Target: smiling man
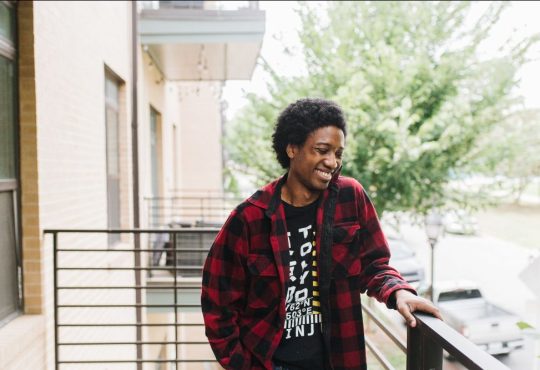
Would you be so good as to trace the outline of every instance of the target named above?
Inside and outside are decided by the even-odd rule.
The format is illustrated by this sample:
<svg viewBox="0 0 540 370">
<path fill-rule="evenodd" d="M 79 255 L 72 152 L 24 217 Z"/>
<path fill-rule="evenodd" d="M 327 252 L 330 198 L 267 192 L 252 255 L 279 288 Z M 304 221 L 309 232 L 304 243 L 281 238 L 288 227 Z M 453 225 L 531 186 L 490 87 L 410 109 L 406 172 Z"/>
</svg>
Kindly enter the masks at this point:
<svg viewBox="0 0 540 370">
<path fill-rule="evenodd" d="M 393 309 L 397 309 L 411 327 L 416 325 L 412 312 L 419 309 L 441 318 L 437 308 L 430 302 L 417 296 L 413 288 L 388 264 L 390 252 L 374 208 L 361 184 L 355 179 L 339 176 L 346 142 L 346 124 L 342 110 L 333 102 L 320 99 L 302 99 L 288 106 L 279 116 L 273 137 L 273 145 L 278 161 L 287 172 L 284 176 L 265 186 L 237 207 L 230 215 L 211 248 L 203 270 L 202 306 L 207 336 L 218 361 L 227 369 L 366 369 L 364 338 L 360 294 L 366 292 Z"/>
</svg>

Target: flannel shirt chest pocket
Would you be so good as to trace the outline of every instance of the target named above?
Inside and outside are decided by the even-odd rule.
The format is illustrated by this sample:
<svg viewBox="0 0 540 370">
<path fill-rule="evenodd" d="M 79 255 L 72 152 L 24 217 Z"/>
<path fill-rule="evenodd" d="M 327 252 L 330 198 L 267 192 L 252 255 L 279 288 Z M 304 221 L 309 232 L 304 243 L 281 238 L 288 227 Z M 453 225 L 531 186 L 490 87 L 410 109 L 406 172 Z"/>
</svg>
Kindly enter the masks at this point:
<svg viewBox="0 0 540 370">
<path fill-rule="evenodd" d="M 280 282 L 276 263 L 272 254 L 249 254 L 247 260 L 247 266 L 249 273 L 249 289 L 247 306 L 251 308 L 266 308 L 270 307 L 280 300 L 281 295 Z"/>
<path fill-rule="evenodd" d="M 340 279 L 361 274 L 362 268 L 360 258 L 360 247 L 361 243 L 360 236 L 362 229 L 360 225 L 356 223 L 348 223 L 344 224 L 338 224 L 333 227 L 333 241 L 331 249 L 332 261 L 331 275 L 332 279 Z"/>
</svg>

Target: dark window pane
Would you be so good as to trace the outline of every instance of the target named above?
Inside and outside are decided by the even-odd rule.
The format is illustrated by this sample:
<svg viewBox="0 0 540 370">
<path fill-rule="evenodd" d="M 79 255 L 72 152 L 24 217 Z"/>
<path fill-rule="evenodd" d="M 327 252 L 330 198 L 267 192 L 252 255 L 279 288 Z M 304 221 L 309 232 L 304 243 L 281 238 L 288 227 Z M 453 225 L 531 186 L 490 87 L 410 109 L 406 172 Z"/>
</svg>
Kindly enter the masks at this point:
<svg viewBox="0 0 540 370">
<path fill-rule="evenodd" d="M 4 319 L 8 315 L 16 311 L 18 306 L 18 273 L 16 252 L 15 228 L 13 206 L 13 192 L 0 192 L 0 320 Z"/>
<path fill-rule="evenodd" d="M 120 175 L 119 162 L 120 155 L 119 150 L 119 83 L 108 75 L 106 75 L 105 84 L 105 102 L 106 146 L 107 180 L 108 223 L 108 228 L 120 228 L 120 183 L 119 179 Z M 111 245 L 120 240 L 120 234 L 109 234 L 109 244 Z"/>
<path fill-rule="evenodd" d="M 108 105 L 110 105 L 117 110 L 118 108 L 119 93 L 119 89 L 118 82 L 114 80 L 111 78 L 107 77 L 106 80 L 105 87 L 105 91 L 106 101 Z"/>
<path fill-rule="evenodd" d="M 0 36 L 10 41 L 13 41 L 13 20 L 14 18 L 13 13 L 13 9 L 5 4 L 0 2 Z"/>
<path fill-rule="evenodd" d="M 152 187 L 152 193 L 154 197 L 159 197 L 159 188 L 158 181 L 159 177 L 158 160 L 158 142 L 157 144 L 158 136 L 157 130 L 158 122 L 158 112 L 152 108 L 150 110 L 150 145 L 151 165 Z"/>
<path fill-rule="evenodd" d="M 14 81 L 13 70 L 13 65 L 12 61 L 0 56 L 0 179 L 10 179 L 15 178 L 15 160 L 14 137 L 14 108 L 15 104 L 13 92 Z"/>
<path fill-rule="evenodd" d="M 118 126 L 118 111 L 114 109 L 107 105 L 106 112 L 107 136 L 107 170 L 108 176 L 119 177 L 119 149 Z"/>
</svg>

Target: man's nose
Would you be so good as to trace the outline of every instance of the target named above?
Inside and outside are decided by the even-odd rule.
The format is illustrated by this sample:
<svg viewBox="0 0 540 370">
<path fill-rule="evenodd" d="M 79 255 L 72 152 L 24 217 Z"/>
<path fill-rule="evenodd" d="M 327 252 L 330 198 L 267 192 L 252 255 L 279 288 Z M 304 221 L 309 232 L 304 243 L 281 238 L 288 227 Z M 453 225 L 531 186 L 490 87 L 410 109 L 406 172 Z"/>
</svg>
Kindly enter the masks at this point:
<svg viewBox="0 0 540 370">
<path fill-rule="evenodd" d="M 335 154 L 331 153 L 325 158 L 324 163 L 325 166 L 334 170 L 338 167 L 338 160 Z"/>
</svg>

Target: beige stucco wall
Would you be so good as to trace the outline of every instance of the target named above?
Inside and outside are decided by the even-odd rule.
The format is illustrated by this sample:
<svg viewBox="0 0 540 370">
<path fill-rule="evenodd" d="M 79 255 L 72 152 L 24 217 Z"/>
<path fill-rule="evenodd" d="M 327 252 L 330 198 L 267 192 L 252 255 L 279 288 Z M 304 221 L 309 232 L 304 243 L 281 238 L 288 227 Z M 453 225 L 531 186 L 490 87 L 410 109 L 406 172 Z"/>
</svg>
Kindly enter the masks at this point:
<svg viewBox="0 0 540 370">
<path fill-rule="evenodd" d="M 160 130 L 159 149 L 161 177 L 159 181 L 160 196 L 164 197 L 222 193 L 223 189 L 221 106 L 221 82 L 187 82 L 167 81 L 149 55 L 141 48 L 140 64 L 141 80 L 145 85 L 140 94 L 141 102 L 139 106 L 140 122 L 139 131 L 140 172 L 148 175 L 141 178 L 141 195 L 143 199 L 143 225 L 149 225 L 149 199 L 144 199 L 152 196 L 151 177 L 150 144 L 150 107 L 159 112 L 161 118 L 159 122 Z M 178 210 L 184 203 L 177 201 L 173 204 L 158 200 L 160 209 L 160 225 L 176 219 L 187 222 L 195 222 L 198 217 L 186 217 L 179 214 Z"/>
<path fill-rule="evenodd" d="M 143 48 L 139 48 L 139 60 L 140 86 L 143 86 L 139 95 L 139 155 L 140 161 L 139 166 L 141 175 L 140 193 L 143 200 L 141 204 L 142 218 L 142 225 L 149 225 L 148 218 L 148 197 L 152 197 L 152 178 L 150 132 L 150 113 L 151 107 L 158 112 L 160 118 L 158 122 L 157 139 L 159 177 L 158 182 L 159 192 L 158 196 L 163 197 L 171 196 L 172 192 L 176 185 L 176 178 L 182 177 L 180 168 L 174 168 L 178 161 L 175 155 L 174 145 L 178 140 L 178 129 L 173 129 L 180 124 L 178 89 L 177 85 L 166 80 L 158 68 Z M 168 215 L 162 215 L 164 221 Z M 177 139 L 173 138 L 176 134 Z"/>
<path fill-rule="evenodd" d="M 181 101 L 180 106 L 181 123 L 180 127 L 182 140 L 180 149 L 181 153 L 180 165 L 182 169 L 183 176 L 180 183 L 180 189 L 188 190 L 221 192 L 223 188 L 221 136 L 222 135 L 220 103 L 221 93 L 221 87 L 219 82 L 182 82 L 180 86 Z"/>
</svg>

